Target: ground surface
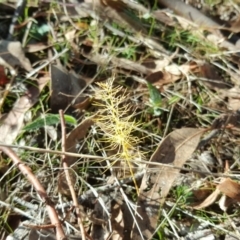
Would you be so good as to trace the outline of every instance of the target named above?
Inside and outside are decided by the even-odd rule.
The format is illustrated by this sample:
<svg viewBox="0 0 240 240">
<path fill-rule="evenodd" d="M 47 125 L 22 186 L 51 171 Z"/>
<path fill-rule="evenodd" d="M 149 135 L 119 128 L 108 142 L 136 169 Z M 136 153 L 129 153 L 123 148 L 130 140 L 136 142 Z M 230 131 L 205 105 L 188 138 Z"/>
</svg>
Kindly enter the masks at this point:
<svg viewBox="0 0 240 240">
<path fill-rule="evenodd" d="M 0 79 L 1 93 L 0 106 L 1 110 L 0 135 L 0 239 L 34 239 L 123 239 L 240 239 L 239 228 L 239 204 L 240 198 L 239 171 L 239 123 L 240 117 L 239 22 L 240 4 L 237 0 L 225 1 L 215 0 L 174 1 L 118 1 L 108 0 L 82 1 L 72 0 L 54 1 L 4 1 L 0 3 Z"/>
</svg>

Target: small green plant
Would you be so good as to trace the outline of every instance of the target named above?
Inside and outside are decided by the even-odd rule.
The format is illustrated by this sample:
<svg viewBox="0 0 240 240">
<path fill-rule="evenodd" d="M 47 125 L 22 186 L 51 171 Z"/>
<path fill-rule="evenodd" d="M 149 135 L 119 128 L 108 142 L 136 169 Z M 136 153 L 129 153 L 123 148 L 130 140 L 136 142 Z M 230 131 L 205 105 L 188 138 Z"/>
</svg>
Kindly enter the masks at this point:
<svg viewBox="0 0 240 240">
<path fill-rule="evenodd" d="M 168 34 L 164 33 L 165 39 L 165 40 L 168 44 L 170 48 L 180 47 L 184 46 L 184 49 L 188 49 L 188 51 L 192 54 L 196 56 L 203 56 L 211 54 L 219 53 L 219 49 L 216 44 L 214 44 L 205 38 L 202 32 L 203 31 L 197 32 L 197 31 L 193 33 L 192 30 L 184 30 L 176 28 L 173 29 L 169 30 L 168 29 Z"/>
<path fill-rule="evenodd" d="M 205 4 L 206 4 L 211 7 L 217 4 L 219 4 L 223 1 L 217 0 L 205 0 Z"/>
<path fill-rule="evenodd" d="M 161 95 L 159 91 L 155 86 L 150 83 L 147 83 L 148 88 L 149 92 L 149 97 L 150 113 L 154 114 L 152 115 L 155 116 L 160 116 L 164 110 L 162 107 L 162 99 Z"/>
<path fill-rule="evenodd" d="M 181 185 L 177 186 L 173 191 L 173 194 L 176 199 L 177 202 L 178 200 L 178 204 L 182 205 L 183 204 L 187 204 L 191 202 L 192 195 L 192 191 L 189 190 L 189 186 Z"/>
</svg>

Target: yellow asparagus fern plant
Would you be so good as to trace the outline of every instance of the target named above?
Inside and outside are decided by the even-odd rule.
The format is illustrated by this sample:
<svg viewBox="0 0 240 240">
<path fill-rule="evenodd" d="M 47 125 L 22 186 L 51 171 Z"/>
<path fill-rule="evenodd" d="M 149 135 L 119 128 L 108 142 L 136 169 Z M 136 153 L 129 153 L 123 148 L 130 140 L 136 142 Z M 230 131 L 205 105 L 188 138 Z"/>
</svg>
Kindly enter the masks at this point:
<svg viewBox="0 0 240 240">
<path fill-rule="evenodd" d="M 114 79 L 110 79 L 104 82 L 98 83 L 98 87 L 96 91 L 96 97 L 99 101 L 94 104 L 98 106 L 98 113 L 95 119 L 96 125 L 102 130 L 103 134 L 103 142 L 107 145 L 106 148 L 115 154 L 107 157 L 114 159 L 113 165 L 117 164 L 118 166 L 120 165 L 125 172 L 129 172 L 133 178 L 137 192 L 138 190 L 136 182 L 134 178 L 134 173 L 136 169 L 140 166 L 133 161 L 142 157 L 142 153 L 138 149 L 139 138 L 133 135 L 133 133 L 139 125 L 139 123 L 133 120 L 133 116 L 134 112 L 130 107 L 130 106 L 127 102 L 128 96 L 121 86 L 114 86 Z"/>
</svg>

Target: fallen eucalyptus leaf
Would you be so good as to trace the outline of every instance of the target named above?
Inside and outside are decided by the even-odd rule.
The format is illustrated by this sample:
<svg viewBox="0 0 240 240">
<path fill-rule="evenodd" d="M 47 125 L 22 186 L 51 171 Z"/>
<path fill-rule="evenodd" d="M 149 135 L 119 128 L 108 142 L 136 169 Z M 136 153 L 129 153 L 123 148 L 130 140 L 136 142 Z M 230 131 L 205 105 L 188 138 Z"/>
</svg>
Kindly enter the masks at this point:
<svg viewBox="0 0 240 240">
<path fill-rule="evenodd" d="M 38 85 L 30 87 L 27 94 L 19 98 L 14 105 L 12 109 L 9 113 L 2 117 L 1 121 L 0 132 L 1 132 L 0 137 L 0 143 L 8 144 L 12 144 L 22 128 L 24 124 L 24 116 L 29 109 L 37 102 L 38 98 L 39 95 L 41 91 L 48 82 L 49 81 L 49 77 L 42 77 L 37 80 Z"/>
<path fill-rule="evenodd" d="M 204 131 L 203 129 L 193 128 L 183 128 L 172 131 L 165 139 L 164 138 L 152 156 L 150 160 L 151 163 L 157 162 L 164 165 L 156 166 L 154 173 L 150 170 L 146 172 L 142 180 L 138 202 L 137 214 L 136 215 L 137 223 L 140 229 L 141 234 L 136 226 L 133 228 L 132 239 L 140 240 L 142 238 L 141 233 L 145 239 L 151 239 L 156 229 L 158 223 L 160 206 L 163 204 L 174 182 L 177 178 L 179 174 L 179 170 L 190 157 L 195 150 Z M 153 164 L 149 166 L 152 168 Z M 138 217 L 139 214 L 141 218 Z"/>
<path fill-rule="evenodd" d="M 21 66 L 22 67 L 28 71 L 31 71 L 32 69 L 31 64 L 28 58 L 26 58 L 22 48 L 20 42 L 13 42 L 5 40 L 1 40 L 0 43 L 0 64 L 13 70 L 16 70 L 14 69 L 17 65 L 17 67 Z"/>
<path fill-rule="evenodd" d="M 74 103 L 75 104 L 79 103 L 85 99 L 78 95 L 86 85 L 86 82 L 82 79 L 77 74 L 72 71 L 68 72 L 63 66 L 59 65 L 51 65 L 51 92 L 52 90 L 51 99 L 51 107 L 52 111 L 56 113 L 61 109 L 65 109 L 73 104 L 73 100 L 75 100 Z"/>
</svg>

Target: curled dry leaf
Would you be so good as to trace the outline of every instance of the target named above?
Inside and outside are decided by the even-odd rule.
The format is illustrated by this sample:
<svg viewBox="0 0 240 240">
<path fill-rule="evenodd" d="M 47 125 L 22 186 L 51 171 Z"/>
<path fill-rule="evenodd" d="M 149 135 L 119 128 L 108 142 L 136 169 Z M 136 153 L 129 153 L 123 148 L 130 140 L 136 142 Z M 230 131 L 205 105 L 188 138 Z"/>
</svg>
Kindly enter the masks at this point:
<svg viewBox="0 0 240 240">
<path fill-rule="evenodd" d="M 220 191 L 217 187 L 214 192 L 211 192 L 213 193 L 209 195 L 203 202 L 198 205 L 193 207 L 193 208 L 197 210 L 202 209 L 209 206 L 215 202 L 216 202 L 216 200 L 220 193 Z"/>
<path fill-rule="evenodd" d="M 25 57 L 25 55 L 21 46 L 21 43 L 19 42 L 14 42 L 3 40 L 1 40 L 0 43 L 0 65 L 2 65 L 11 69 L 14 70 L 14 67 L 18 67 L 20 66 L 27 70 L 27 71 L 31 71 L 32 69 L 29 59 Z"/>
<path fill-rule="evenodd" d="M 155 166 L 156 171 L 152 172 L 150 170 L 146 172 L 143 178 L 140 189 L 140 194 L 138 200 L 138 214 L 143 218 L 141 219 L 136 216 L 137 222 L 144 238 L 151 239 L 152 236 L 157 226 L 159 215 L 159 208 L 163 203 L 173 184 L 179 174 L 179 170 L 188 159 L 189 159 L 196 148 L 205 129 L 189 128 L 181 128 L 183 129 L 178 129 L 170 133 L 160 144 L 152 156 L 150 160 L 151 163 L 162 163 L 163 165 L 159 166 Z M 141 237 L 138 228 L 135 226 L 133 230 L 133 239 L 141 239 Z M 149 165 L 151 169 L 154 165 Z M 178 168 L 171 168 L 176 167 Z"/>
<path fill-rule="evenodd" d="M 226 210 L 228 206 L 235 202 L 240 202 L 240 184 L 236 182 L 229 178 L 225 178 L 216 188 L 214 192 L 211 194 L 201 203 L 200 204 L 193 207 L 195 209 L 202 209 L 211 205 L 216 202 L 216 200 L 220 194 L 221 192 L 223 195 L 221 199 L 220 198 L 219 204 L 220 208 L 224 211 Z"/>
<path fill-rule="evenodd" d="M 219 190 L 220 191 L 227 196 L 237 201 L 240 201 L 240 184 L 234 181 L 229 178 L 227 178 L 223 180 L 217 187 Z"/>
<path fill-rule="evenodd" d="M 0 130 L 1 134 L 0 135 L 0 143 L 11 144 L 12 144 L 15 139 L 19 133 L 23 126 L 24 116 L 27 111 L 35 104 L 41 91 L 47 83 L 48 83 L 49 79 L 48 77 L 42 77 L 37 80 L 38 86 L 33 86 L 28 90 L 28 94 L 25 95 L 19 98 L 14 105 L 14 106 L 10 112 L 5 116 L 1 119 L 2 125 L 1 123 Z"/>
</svg>

